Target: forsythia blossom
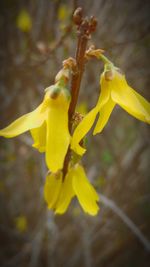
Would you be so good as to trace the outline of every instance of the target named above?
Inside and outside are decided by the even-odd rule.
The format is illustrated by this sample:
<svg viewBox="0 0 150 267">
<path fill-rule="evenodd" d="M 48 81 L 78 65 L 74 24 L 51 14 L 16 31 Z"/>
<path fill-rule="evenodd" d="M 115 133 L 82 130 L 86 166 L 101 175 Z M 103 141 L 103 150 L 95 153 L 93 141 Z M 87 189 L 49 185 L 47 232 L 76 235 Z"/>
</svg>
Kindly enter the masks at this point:
<svg viewBox="0 0 150 267">
<path fill-rule="evenodd" d="M 33 111 L 24 115 L 16 120 L 8 126 L 0 131 L 0 135 L 9 138 L 17 136 L 29 130 L 34 141 L 33 147 L 34 147 L 40 152 L 44 152 L 47 166 L 50 171 L 46 178 L 44 189 L 44 198 L 48 205 L 48 208 L 53 210 L 58 214 L 63 214 L 67 209 L 73 197 L 77 197 L 80 204 L 84 211 L 91 215 L 97 215 L 99 208 L 98 203 L 99 197 L 95 190 L 88 180 L 83 167 L 79 162 L 80 155 L 83 155 L 85 151 L 81 141 L 90 129 L 95 121 L 97 114 L 100 114 L 93 133 L 94 134 L 100 133 L 106 124 L 115 105 L 118 104 L 130 114 L 139 120 L 150 123 L 150 103 L 141 96 L 127 84 L 125 77 L 114 65 L 103 56 L 100 57 L 105 58 L 105 69 L 100 78 L 101 92 L 96 106 L 80 121 L 80 115 L 77 121 L 78 123 L 71 138 L 68 126 L 68 113 L 70 102 L 70 94 L 65 85 L 69 78 L 68 73 L 68 69 L 64 68 L 57 74 L 54 85 L 47 88 L 44 98 L 41 104 Z M 63 167 L 65 158 L 68 150 L 70 153 L 70 143 L 71 145 L 71 149 L 75 151 L 72 155 L 70 162 L 68 162 L 68 169 L 65 176 Z M 73 130 L 76 125 L 75 117 L 71 129 Z"/>
<path fill-rule="evenodd" d="M 0 131 L 0 136 L 5 136 L 3 137 L 9 138 L 17 136 L 29 130 L 34 140 L 33 146 L 41 152 L 45 152 L 46 158 L 46 162 L 48 167 L 52 172 L 56 172 L 63 167 L 64 158 L 66 154 L 70 140 L 70 136 L 68 128 L 68 111 L 70 100 L 69 93 L 65 88 L 61 87 L 56 85 L 47 88 L 45 96 L 43 102 L 33 111 L 24 115 L 16 120 L 8 126 Z"/>
<path fill-rule="evenodd" d="M 45 152 L 46 161 L 48 168 L 51 172 L 46 178 L 46 182 L 44 188 L 44 196 L 49 208 L 55 211 L 55 213 L 62 214 L 66 211 L 72 198 L 76 195 L 84 211 L 91 215 L 96 215 L 99 209 L 97 202 L 99 197 L 92 185 L 89 182 L 82 166 L 76 163 L 73 167 L 70 167 L 65 177 L 63 177 L 63 170 L 62 172 L 65 157 L 69 146 L 71 137 L 70 136 L 68 126 L 68 112 L 70 101 L 70 94 L 64 86 L 64 82 L 62 78 L 65 72 L 61 70 L 56 77 L 56 84 L 47 88 L 43 102 L 33 111 L 24 115 L 16 120 L 8 126 L 0 131 L 0 135 L 9 138 L 17 136 L 29 130 L 34 141 L 33 147 L 34 147 L 40 152 Z"/>
<path fill-rule="evenodd" d="M 112 111 L 116 104 L 119 105 L 131 115 L 140 120 L 147 123 L 150 123 L 150 103 L 139 94 L 135 90 L 130 87 L 126 81 L 125 76 L 121 74 L 118 68 L 114 67 L 112 63 L 105 64 L 105 69 L 100 78 L 101 92 L 100 96 L 96 105 L 83 119 L 80 123 L 75 130 L 72 138 L 71 147 L 77 154 L 82 155 L 87 150 L 79 144 L 83 137 L 85 136 L 92 126 L 95 120 L 98 113 L 99 113 L 99 117 L 93 132 L 94 135 L 101 132 L 108 120 Z"/>
<path fill-rule="evenodd" d="M 44 196 L 49 208 L 55 211 L 55 213 L 62 214 L 66 211 L 71 201 L 74 196 L 77 196 L 79 202 L 81 206 L 85 212 L 91 215 L 96 215 L 99 209 L 97 202 L 99 199 L 99 197 L 92 185 L 89 182 L 86 176 L 85 172 L 83 168 L 80 164 L 76 164 L 76 165 L 70 168 L 63 181 L 63 176 L 61 171 L 60 171 L 56 173 L 52 173 L 47 175 L 44 190 Z"/>
</svg>

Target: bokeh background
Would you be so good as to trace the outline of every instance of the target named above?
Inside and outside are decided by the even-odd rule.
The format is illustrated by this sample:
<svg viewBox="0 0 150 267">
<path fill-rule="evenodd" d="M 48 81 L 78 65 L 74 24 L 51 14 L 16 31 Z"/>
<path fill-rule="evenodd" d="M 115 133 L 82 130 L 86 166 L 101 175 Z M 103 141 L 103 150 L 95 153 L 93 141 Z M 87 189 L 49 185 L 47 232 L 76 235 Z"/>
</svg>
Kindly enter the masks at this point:
<svg viewBox="0 0 150 267">
<path fill-rule="evenodd" d="M 88 151 L 84 157 L 83 162 L 89 179 L 101 195 L 100 208 L 100 213 L 95 217 L 88 216 L 82 212 L 77 201 L 73 201 L 65 215 L 59 216 L 48 210 L 43 199 L 43 189 L 46 171 L 44 156 L 31 148 L 32 140 L 28 133 L 13 139 L 0 139 L 0 266 L 19 267 L 60 267 L 146 267 L 150 266 L 149 244 L 150 236 L 150 210 L 149 131 L 147 125 L 133 118 L 120 108 L 116 106 L 107 125 L 101 134 L 94 137 L 89 132 L 87 145 Z M 74 56 L 77 42 L 76 28 L 72 22 L 72 14 L 76 7 L 81 6 L 84 10 L 84 14 L 88 16 L 94 15 L 98 21 L 98 26 L 89 43 L 105 50 L 108 57 L 125 72 L 129 84 L 150 101 L 149 63 L 150 45 L 150 37 L 149 33 L 150 25 L 149 17 L 150 7 L 148 0 L 137 0 L 133 1 L 113 0 L 54 1 L 50 0 L 2 0 L 0 4 L 0 30 L 1 34 L 0 43 L 0 112 L 1 116 L 0 128 L 5 126 L 21 115 L 34 109 L 42 101 L 44 88 L 53 83 L 56 74 L 61 67 L 62 61 L 70 56 Z M 99 76 L 102 70 L 102 63 L 92 60 L 86 65 L 78 103 L 80 111 L 86 112 L 93 107 L 99 94 Z"/>
</svg>

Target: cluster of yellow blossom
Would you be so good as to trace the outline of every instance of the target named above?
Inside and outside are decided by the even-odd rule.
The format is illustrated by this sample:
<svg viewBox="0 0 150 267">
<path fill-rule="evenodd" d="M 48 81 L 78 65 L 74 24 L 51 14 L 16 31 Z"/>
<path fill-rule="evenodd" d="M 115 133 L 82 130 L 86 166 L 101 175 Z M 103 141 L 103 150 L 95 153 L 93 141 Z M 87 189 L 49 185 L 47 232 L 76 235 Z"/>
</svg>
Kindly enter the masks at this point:
<svg viewBox="0 0 150 267">
<path fill-rule="evenodd" d="M 105 59 L 105 63 L 104 72 L 101 74 L 100 81 L 101 92 L 96 105 L 90 112 L 86 114 L 82 121 L 78 124 L 71 137 L 68 128 L 68 113 L 70 102 L 70 94 L 67 88 L 65 80 L 62 73 L 57 76 L 56 83 L 46 89 L 46 92 L 42 103 L 33 111 L 24 115 L 5 128 L 0 131 L 0 135 L 9 138 L 17 136 L 29 130 L 34 141 L 33 147 L 45 153 L 46 163 L 50 173 L 47 175 L 44 190 L 44 196 L 49 208 L 55 211 L 55 213 L 63 214 L 67 209 L 71 199 L 76 195 L 81 206 L 85 212 L 91 215 L 96 215 L 99 209 L 99 207 L 97 203 L 99 199 L 98 195 L 93 187 L 89 182 L 87 178 L 84 170 L 80 163 L 70 163 L 69 165 L 67 174 L 63 178 L 63 166 L 65 157 L 69 146 L 70 146 L 73 152 L 81 156 L 85 153 L 86 149 L 81 145 L 81 141 L 89 131 L 95 121 L 97 114 L 99 115 L 93 134 L 100 133 L 106 124 L 115 105 L 118 104 L 131 115 L 140 120 L 147 123 L 150 123 L 150 103 L 146 100 L 128 85 L 124 76 L 110 61 Z"/>
<path fill-rule="evenodd" d="M 45 198 L 48 204 L 48 208 L 55 210 L 55 213 L 62 214 L 66 211 L 71 200 L 74 196 L 78 196 L 77 197 L 81 206 L 85 212 L 90 214 L 91 215 L 96 215 L 99 209 L 97 202 L 99 199 L 98 195 L 93 187 L 89 182 L 86 176 L 84 169 L 81 165 L 77 163 L 72 167 L 70 167 L 63 181 L 63 175 L 62 171 L 58 171 L 57 173 L 52 173 L 48 175 L 47 174 L 44 192 Z"/>
</svg>

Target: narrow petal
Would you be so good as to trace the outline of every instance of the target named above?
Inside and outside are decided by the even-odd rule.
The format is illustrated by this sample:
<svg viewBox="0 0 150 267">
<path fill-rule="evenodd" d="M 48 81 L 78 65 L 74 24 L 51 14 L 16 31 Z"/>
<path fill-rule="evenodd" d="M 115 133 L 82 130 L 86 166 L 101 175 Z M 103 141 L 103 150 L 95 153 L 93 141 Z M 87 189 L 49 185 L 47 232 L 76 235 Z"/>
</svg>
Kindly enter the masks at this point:
<svg viewBox="0 0 150 267">
<path fill-rule="evenodd" d="M 97 202 L 99 199 L 99 197 L 94 188 L 90 183 L 87 178 L 84 170 L 82 166 L 78 164 L 75 167 L 73 173 L 72 171 L 73 177 L 73 188 L 78 199 L 80 204 L 85 212 L 89 214 L 94 216 L 95 215 L 98 213 L 99 207 L 97 203 Z"/>
<path fill-rule="evenodd" d="M 46 162 L 48 167 L 52 172 L 56 172 L 57 170 L 62 169 L 64 160 L 70 141 L 70 136 L 68 128 L 68 114 L 69 102 L 62 98 L 60 101 L 56 99 L 57 100 L 51 100 L 55 103 L 51 103 L 49 109 L 46 124 L 47 122 L 47 131 L 46 152 Z"/>
<path fill-rule="evenodd" d="M 9 138 L 17 136 L 27 131 L 35 128 L 40 127 L 44 120 L 44 112 L 41 112 L 42 104 L 39 106 L 33 111 L 22 116 L 16 120 L 8 126 L 0 131 L 0 136 L 5 136 L 3 137 Z"/>
<path fill-rule="evenodd" d="M 38 152 L 45 152 L 46 148 L 46 122 L 45 122 L 39 127 L 31 130 L 31 134 L 34 141 L 34 144 L 32 146 L 37 149 L 40 151 Z"/>
<path fill-rule="evenodd" d="M 102 107 L 100 110 L 100 114 L 93 133 L 94 135 L 101 132 L 107 123 L 113 109 L 115 105 L 114 101 L 110 100 L 112 99 L 110 98 L 107 103 L 103 106 Z"/>
<path fill-rule="evenodd" d="M 150 103 L 139 94 L 127 84 L 127 83 L 124 76 L 120 74 L 117 73 L 115 78 L 113 82 L 112 80 L 112 87 L 111 96 L 114 102 L 115 102 L 121 106 L 124 109 L 131 115 L 140 120 L 145 122 L 150 123 Z"/>
<path fill-rule="evenodd" d="M 89 131 L 93 125 L 96 118 L 96 116 L 101 108 L 103 108 L 109 99 L 110 97 L 110 90 L 104 88 L 104 90 L 102 90 L 99 98 L 96 105 L 83 119 L 76 128 L 73 134 L 71 145 L 72 150 L 74 150 L 77 154 L 82 155 L 85 153 L 86 149 L 84 148 L 79 144 L 80 142 Z M 102 75 L 100 82 L 103 87 L 105 87 L 103 76 Z"/>
<path fill-rule="evenodd" d="M 71 149 L 74 150 L 77 154 L 82 155 L 85 153 L 86 149 L 84 148 L 79 144 L 82 139 L 88 132 L 92 126 L 95 120 L 96 116 L 98 112 L 98 111 L 97 107 L 95 107 L 86 115 L 76 128 L 73 134 L 73 136 L 71 142 Z"/>
<path fill-rule="evenodd" d="M 102 73 L 102 75 L 100 77 L 100 83 L 101 91 L 98 101 L 97 105 L 99 109 L 99 110 L 107 103 L 110 98 L 111 89 L 108 82 L 106 81 L 104 73 Z"/>
<path fill-rule="evenodd" d="M 58 200 L 56 204 L 56 213 L 61 214 L 65 213 L 71 201 L 71 200 L 75 194 L 73 190 L 72 183 L 72 171 L 69 171 L 64 180 L 62 184 L 61 190 Z"/>
<path fill-rule="evenodd" d="M 62 173 L 52 173 L 48 175 L 47 175 L 45 184 L 44 189 L 44 197 L 46 202 L 47 202 L 49 210 L 50 209 L 54 209 L 56 201 L 57 201 L 61 188 L 62 182 Z"/>
</svg>

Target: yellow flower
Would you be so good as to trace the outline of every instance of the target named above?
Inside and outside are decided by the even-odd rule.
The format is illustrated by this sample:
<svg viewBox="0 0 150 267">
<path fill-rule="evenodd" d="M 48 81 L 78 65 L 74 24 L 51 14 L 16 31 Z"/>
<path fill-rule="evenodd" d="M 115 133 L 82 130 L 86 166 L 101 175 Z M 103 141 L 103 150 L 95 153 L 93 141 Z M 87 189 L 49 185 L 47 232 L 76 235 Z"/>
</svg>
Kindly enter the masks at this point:
<svg viewBox="0 0 150 267">
<path fill-rule="evenodd" d="M 31 30 L 32 26 L 32 19 L 30 15 L 27 10 L 23 9 L 22 9 L 19 14 L 17 18 L 17 26 L 21 31 L 25 32 L 29 32 Z"/>
<path fill-rule="evenodd" d="M 15 222 L 17 230 L 20 232 L 25 232 L 27 229 L 27 220 L 25 216 L 21 215 L 22 216 L 18 216 L 16 219 L 15 217 Z"/>
<path fill-rule="evenodd" d="M 31 134 L 34 140 L 33 146 L 41 152 L 46 152 L 46 162 L 49 169 L 53 172 L 57 171 L 63 167 L 64 158 L 66 154 L 70 140 L 70 136 L 68 128 L 68 111 L 70 100 L 68 96 L 68 91 L 65 89 L 55 85 L 47 88 L 45 96 L 43 102 L 33 111 L 24 115 L 15 121 L 5 128 L 0 131 L 0 136 L 5 136 L 3 137 L 9 138 L 17 136 L 29 130 L 31 131 Z"/>
<path fill-rule="evenodd" d="M 86 176 L 85 172 L 83 168 L 80 164 L 76 164 L 75 166 L 70 168 L 70 169 L 65 177 L 64 181 L 63 181 L 61 172 L 57 173 L 52 173 L 47 176 L 45 185 L 44 190 L 44 196 L 46 201 L 48 205 L 48 208 L 54 210 L 56 214 L 61 214 L 65 213 L 70 203 L 72 198 L 76 195 L 78 199 L 81 206 L 85 212 L 93 216 L 96 215 L 99 209 L 97 202 L 99 199 L 99 197 L 92 185 L 89 182 Z"/>
<path fill-rule="evenodd" d="M 112 111 L 116 104 L 118 104 L 131 115 L 140 120 L 147 123 L 150 123 L 150 103 L 139 94 L 127 84 L 126 80 L 124 75 L 120 73 L 118 69 L 111 64 L 106 64 L 105 69 L 100 78 L 101 92 L 100 96 L 96 105 L 83 119 L 80 123 L 75 130 L 72 138 L 71 147 L 77 154 L 82 155 L 87 150 L 79 144 L 83 137 L 85 136 L 92 126 L 95 120 L 98 113 L 99 113 L 99 117 L 93 132 L 94 135 L 101 132 L 108 120 Z"/>
</svg>

